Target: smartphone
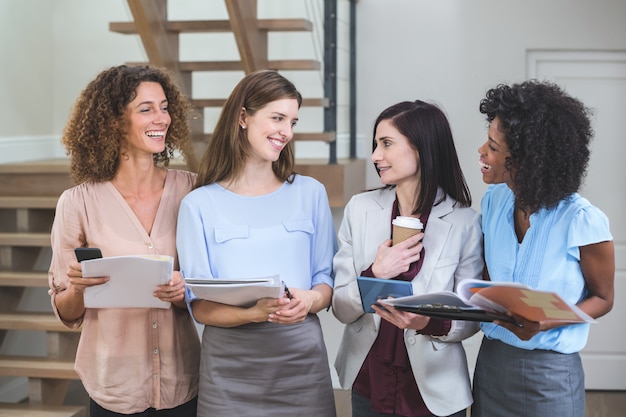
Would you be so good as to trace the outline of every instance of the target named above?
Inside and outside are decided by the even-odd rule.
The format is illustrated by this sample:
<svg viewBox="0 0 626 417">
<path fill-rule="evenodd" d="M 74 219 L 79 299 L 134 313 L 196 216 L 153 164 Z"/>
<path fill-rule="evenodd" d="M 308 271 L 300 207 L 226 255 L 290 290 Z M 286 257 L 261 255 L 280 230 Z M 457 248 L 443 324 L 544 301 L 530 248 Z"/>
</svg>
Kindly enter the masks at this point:
<svg viewBox="0 0 626 417">
<path fill-rule="evenodd" d="M 92 259 L 102 258 L 102 254 L 100 248 L 95 248 L 82 247 L 74 249 L 76 257 L 79 262 Z"/>
</svg>

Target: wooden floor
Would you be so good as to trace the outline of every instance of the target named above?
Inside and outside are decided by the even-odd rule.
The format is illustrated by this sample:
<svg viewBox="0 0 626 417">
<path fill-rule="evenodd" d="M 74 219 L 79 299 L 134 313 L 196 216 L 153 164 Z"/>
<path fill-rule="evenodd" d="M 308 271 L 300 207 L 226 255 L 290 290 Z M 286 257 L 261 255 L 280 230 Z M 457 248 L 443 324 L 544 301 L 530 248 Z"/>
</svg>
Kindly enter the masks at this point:
<svg viewBox="0 0 626 417">
<path fill-rule="evenodd" d="M 626 391 L 588 391 L 586 395 L 586 417 L 622 417 L 626 416 Z M 350 391 L 338 389 L 335 389 L 335 399 L 337 411 L 337 417 L 351 417 Z M 88 398 L 79 382 L 75 380 L 72 384 L 68 393 L 68 404 L 88 405 Z M 470 417 L 469 410 L 467 416 Z"/>
<path fill-rule="evenodd" d="M 586 417 L 622 417 L 626 416 L 626 391 L 588 391 L 586 395 Z M 351 417 L 350 395 L 350 391 L 340 390 L 335 390 L 335 399 L 337 407 L 337 417 Z M 467 416 L 470 417 L 469 410 Z"/>
</svg>

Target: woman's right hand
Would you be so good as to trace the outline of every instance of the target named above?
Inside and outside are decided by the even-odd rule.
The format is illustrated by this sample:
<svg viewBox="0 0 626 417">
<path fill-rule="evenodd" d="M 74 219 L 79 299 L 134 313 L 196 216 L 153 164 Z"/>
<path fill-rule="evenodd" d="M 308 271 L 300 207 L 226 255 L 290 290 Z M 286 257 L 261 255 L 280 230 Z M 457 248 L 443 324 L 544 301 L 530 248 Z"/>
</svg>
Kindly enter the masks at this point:
<svg viewBox="0 0 626 417">
<path fill-rule="evenodd" d="M 272 321 L 271 317 L 273 317 L 278 310 L 285 308 L 285 306 L 292 301 L 287 298 L 284 297 L 280 298 L 263 298 L 258 300 L 255 306 L 251 307 L 250 310 L 251 314 L 250 321 L 255 322 L 263 322 Z"/>
<path fill-rule="evenodd" d="M 69 266 L 67 271 L 67 275 L 69 278 L 70 288 L 76 293 L 84 293 L 85 288 L 89 287 L 103 284 L 109 281 L 109 276 L 99 277 L 94 277 L 84 278 L 82 275 L 82 268 L 79 262 L 73 261 Z"/>
<path fill-rule="evenodd" d="M 402 242 L 392 246 L 392 239 L 387 240 L 378 247 L 376 257 L 372 266 L 372 271 L 375 277 L 382 278 L 390 278 L 395 277 L 409 270 L 410 265 L 420 259 L 420 254 L 423 247 L 421 241 L 424 235 L 423 231 Z"/>
</svg>

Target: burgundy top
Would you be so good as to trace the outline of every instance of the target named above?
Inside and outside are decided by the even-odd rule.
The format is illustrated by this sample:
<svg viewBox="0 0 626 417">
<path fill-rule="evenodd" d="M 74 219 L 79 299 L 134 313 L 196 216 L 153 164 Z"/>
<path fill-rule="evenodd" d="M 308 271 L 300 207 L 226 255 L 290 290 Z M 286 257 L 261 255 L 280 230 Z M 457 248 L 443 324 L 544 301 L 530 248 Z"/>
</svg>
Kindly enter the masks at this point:
<svg viewBox="0 0 626 417">
<path fill-rule="evenodd" d="M 417 387 L 404 341 L 404 330 L 385 320 L 381 320 L 378 336 L 370 350 L 361 368 L 353 385 L 353 390 L 370 400 L 372 409 L 377 412 L 408 417 L 422 417 L 432 415 L 425 405 Z M 426 327 L 415 333 L 436 336 L 446 335 L 451 327 L 451 321 L 431 318 Z M 420 270 L 426 251 L 422 249 L 419 260 L 411 264 L 408 271 L 392 279 L 408 281 L 412 281 Z M 398 203 L 396 199 L 393 206 L 390 222 L 399 215 Z M 374 277 L 371 264 L 368 269 L 362 272 L 362 276 Z M 426 230 L 429 212 L 422 215 L 420 219 Z"/>
</svg>

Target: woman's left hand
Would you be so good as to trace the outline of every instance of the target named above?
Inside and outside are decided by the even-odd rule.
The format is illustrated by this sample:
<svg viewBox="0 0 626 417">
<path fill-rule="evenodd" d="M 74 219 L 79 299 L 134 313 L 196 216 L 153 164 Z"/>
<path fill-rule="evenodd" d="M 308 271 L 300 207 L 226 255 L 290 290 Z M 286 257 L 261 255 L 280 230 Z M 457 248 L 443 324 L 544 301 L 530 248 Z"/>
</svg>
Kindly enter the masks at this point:
<svg viewBox="0 0 626 417">
<path fill-rule="evenodd" d="M 185 284 L 184 280 L 180 271 L 174 271 L 170 280 L 167 284 L 162 285 L 158 286 L 156 291 L 154 292 L 154 296 L 165 302 L 170 302 L 175 304 L 179 306 L 183 306 L 184 302 L 185 288 Z"/>
<path fill-rule="evenodd" d="M 281 324 L 291 324 L 304 321 L 309 312 L 312 303 L 308 296 L 308 291 L 295 288 L 290 289 L 292 296 L 292 298 L 288 304 L 282 307 L 274 313 L 269 315 L 268 321 Z"/>
<path fill-rule="evenodd" d="M 402 329 L 422 330 L 427 326 L 431 318 L 429 317 L 396 309 L 392 306 L 387 304 L 374 304 L 373 307 L 374 311 L 383 319 Z"/>
<path fill-rule="evenodd" d="M 505 321 L 495 320 L 494 323 L 507 329 L 513 333 L 521 340 L 529 340 L 537 334 L 543 330 L 541 322 L 537 322 L 531 321 L 526 319 L 520 316 L 510 312 L 506 314 L 514 319 L 517 323 L 513 323 Z"/>
</svg>

